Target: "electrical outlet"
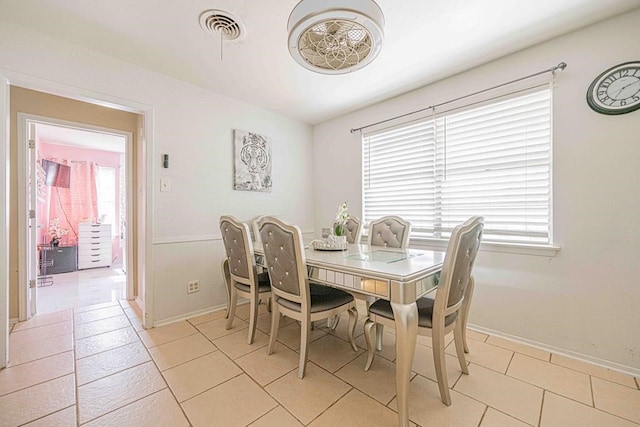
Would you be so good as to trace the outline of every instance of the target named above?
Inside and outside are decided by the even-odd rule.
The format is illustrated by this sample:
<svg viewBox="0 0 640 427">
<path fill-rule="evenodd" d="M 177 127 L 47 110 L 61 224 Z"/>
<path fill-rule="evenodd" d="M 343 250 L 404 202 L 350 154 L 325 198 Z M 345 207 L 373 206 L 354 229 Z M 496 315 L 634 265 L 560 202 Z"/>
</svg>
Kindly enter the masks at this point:
<svg viewBox="0 0 640 427">
<path fill-rule="evenodd" d="M 200 289 L 198 280 L 194 280 L 196 281 L 191 281 L 187 282 L 187 292 L 188 294 L 192 293 L 199 292 Z"/>
</svg>

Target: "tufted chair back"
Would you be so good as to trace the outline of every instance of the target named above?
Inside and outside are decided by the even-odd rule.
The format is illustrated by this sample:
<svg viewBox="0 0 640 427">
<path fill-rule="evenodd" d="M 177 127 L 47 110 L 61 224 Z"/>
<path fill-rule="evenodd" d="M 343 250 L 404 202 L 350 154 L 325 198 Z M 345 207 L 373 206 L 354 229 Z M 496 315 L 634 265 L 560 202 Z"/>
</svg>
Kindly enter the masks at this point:
<svg viewBox="0 0 640 427">
<path fill-rule="evenodd" d="M 464 223 L 455 227 L 450 238 L 442 268 L 434 305 L 434 322 L 438 313 L 444 313 L 442 319 L 449 314 L 457 312 L 464 298 L 466 289 L 472 278 L 471 273 L 480 244 L 483 231 L 483 218 L 479 216 L 473 216 Z"/>
<path fill-rule="evenodd" d="M 345 228 L 345 232 L 346 238 L 348 243 L 360 243 L 361 237 L 361 233 L 362 225 L 361 221 L 357 218 L 350 216 L 346 224 Z"/>
<path fill-rule="evenodd" d="M 411 223 L 397 216 L 385 216 L 376 220 L 370 222 L 369 229 L 368 244 L 371 246 L 380 246 L 398 248 L 407 248 L 411 229 Z"/>
<path fill-rule="evenodd" d="M 256 268 L 249 228 L 246 224 L 231 216 L 221 216 L 219 223 L 222 236 L 229 264 L 229 270 L 232 280 L 238 282 L 249 285 L 255 283 Z"/>
<path fill-rule="evenodd" d="M 300 229 L 295 225 L 288 224 L 281 220 L 271 216 L 266 216 L 261 219 L 259 227 L 267 269 L 270 279 L 273 293 L 282 298 L 302 304 L 309 304 L 309 297 L 308 292 L 306 262 Z"/>
</svg>

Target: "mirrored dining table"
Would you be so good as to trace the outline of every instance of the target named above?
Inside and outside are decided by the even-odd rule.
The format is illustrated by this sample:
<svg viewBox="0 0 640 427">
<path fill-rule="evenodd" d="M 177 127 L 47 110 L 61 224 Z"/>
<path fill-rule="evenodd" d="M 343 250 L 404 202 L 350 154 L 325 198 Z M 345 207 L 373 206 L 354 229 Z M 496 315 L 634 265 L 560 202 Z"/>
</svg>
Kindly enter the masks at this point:
<svg viewBox="0 0 640 427">
<path fill-rule="evenodd" d="M 409 426 L 408 405 L 408 390 L 418 331 L 418 316 L 416 300 L 436 289 L 445 253 L 441 251 L 391 248 L 358 244 L 348 244 L 346 250 L 316 250 L 310 245 L 306 246 L 305 254 L 310 280 L 317 283 L 342 289 L 369 298 L 390 300 L 394 314 L 396 331 L 396 385 L 399 426 Z M 263 254 L 261 247 L 257 246 L 253 248 L 258 258 Z"/>
</svg>

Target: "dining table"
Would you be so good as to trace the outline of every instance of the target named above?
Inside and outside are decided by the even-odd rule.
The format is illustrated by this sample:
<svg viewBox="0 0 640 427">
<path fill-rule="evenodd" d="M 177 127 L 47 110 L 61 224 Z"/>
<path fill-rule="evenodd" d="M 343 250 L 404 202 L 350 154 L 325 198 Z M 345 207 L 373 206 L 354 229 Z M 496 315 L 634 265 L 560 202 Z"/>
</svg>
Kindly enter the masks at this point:
<svg viewBox="0 0 640 427">
<path fill-rule="evenodd" d="M 324 245 L 318 245 L 323 249 L 314 249 L 314 243 L 305 246 L 305 255 L 310 281 L 324 285 L 342 289 L 369 299 L 384 299 L 390 301 L 394 313 L 396 334 L 396 380 L 397 406 L 399 426 L 409 426 L 408 401 L 408 393 L 418 329 L 418 314 L 416 300 L 437 289 L 439 275 L 446 252 L 420 249 L 405 249 L 359 244 L 348 244 L 345 249 L 328 248 Z M 263 255 L 262 248 L 258 244 L 253 248 L 257 258 Z"/>
</svg>

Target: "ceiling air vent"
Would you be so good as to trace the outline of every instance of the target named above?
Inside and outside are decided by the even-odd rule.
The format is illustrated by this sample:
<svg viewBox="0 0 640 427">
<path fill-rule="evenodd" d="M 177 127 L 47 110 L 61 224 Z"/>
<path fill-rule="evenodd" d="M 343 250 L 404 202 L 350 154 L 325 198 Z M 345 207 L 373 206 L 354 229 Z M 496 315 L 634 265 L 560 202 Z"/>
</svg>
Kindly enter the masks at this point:
<svg viewBox="0 0 640 427">
<path fill-rule="evenodd" d="M 204 11 L 199 18 L 201 28 L 207 33 L 212 35 L 221 36 L 224 40 L 231 41 L 236 41 L 240 40 L 244 37 L 245 33 L 244 27 L 234 16 L 227 12 L 219 10 L 212 9 Z"/>
</svg>

